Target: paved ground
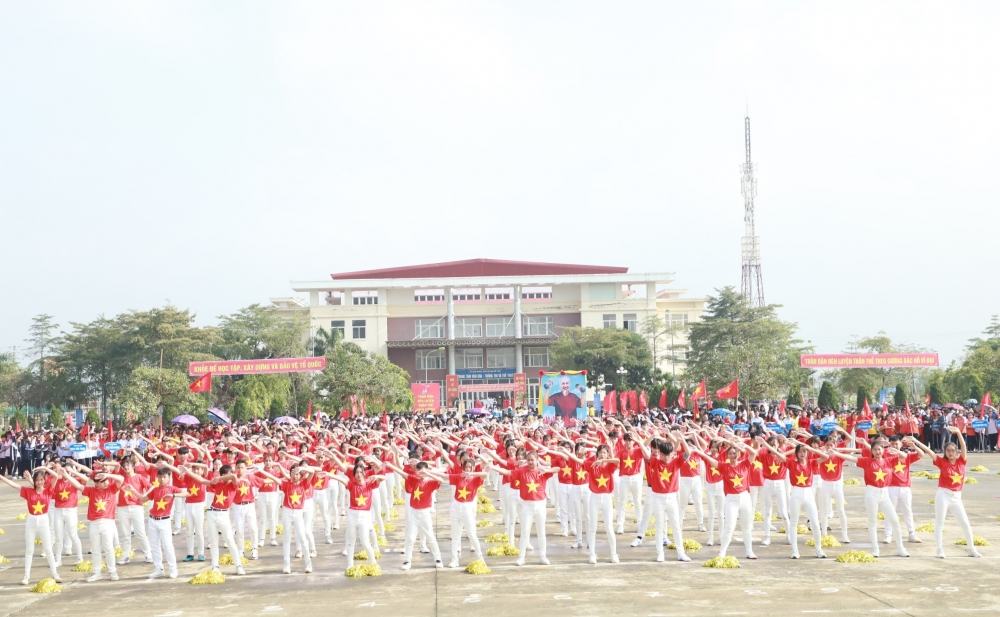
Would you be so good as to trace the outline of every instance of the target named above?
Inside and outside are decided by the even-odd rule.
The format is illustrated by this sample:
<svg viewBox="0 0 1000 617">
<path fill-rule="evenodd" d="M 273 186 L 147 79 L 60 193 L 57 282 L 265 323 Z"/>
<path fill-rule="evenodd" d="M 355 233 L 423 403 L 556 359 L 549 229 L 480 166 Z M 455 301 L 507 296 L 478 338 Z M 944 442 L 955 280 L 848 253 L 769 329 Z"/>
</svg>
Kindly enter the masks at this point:
<svg viewBox="0 0 1000 617">
<path fill-rule="evenodd" d="M 876 564 L 839 564 L 831 558 L 848 549 L 866 549 L 860 486 L 846 486 L 852 545 L 827 550 L 830 560 L 811 559 L 811 549 L 802 545 L 803 560 L 792 561 L 787 543 L 755 548 L 760 560 L 733 571 L 702 568 L 700 562 L 717 554 L 711 546 L 693 554 L 693 563 L 653 563 L 654 550 L 648 541 L 643 548 L 628 548 L 632 535 L 618 536 L 622 564 L 608 564 L 606 546 L 599 533 L 599 565 L 588 565 L 586 552 L 569 549 L 570 539 L 551 536 L 557 528 L 549 522 L 550 567 L 535 566 L 515 567 L 512 558 L 487 558 L 493 574 L 473 577 L 460 570 L 435 571 L 429 555 L 415 555 L 413 571 L 400 572 L 401 555 L 385 553 L 383 577 L 354 580 L 343 577 L 346 558 L 339 555 L 343 545 L 321 545 L 314 575 L 303 575 L 301 561 L 294 564 L 300 574 L 281 575 L 281 549 L 266 546 L 260 560 L 249 564 L 247 577 L 228 576 L 224 585 L 192 586 L 186 582 L 205 565 L 183 564 L 178 580 L 147 581 L 149 567 L 139 562 L 118 568 L 123 580 L 88 584 L 68 567 L 60 569 L 66 582 L 61 594 L 32 594 L 18 584 L 23 572 L 23 523 L 13 517 L 24 510 L 23 502 L 5 488 L 0 506 L 0 552 L 12 560 L 0 569 L 0 613 L 29 616 L 128 615 L 155 617 L 237 614 L 292 613 L 296 615 L 460 615 L 490 613 L 495 615 L 550 614 L 569 617 L 628 615 L 774 615 L 819 613 L 850 615 L 885 614 L 922 615 L 1000 613 L 1000 476 L 1000 455 L 972 455 L 972 463 L 992 468 L 989 473 L 971 473 L 980 484 L 966 486 L 965 501 L 975 532 L 995 545 L 981 549 L 984 559 L 971 559 L 953 542 L 959 537 L 953 520 L 946 523 L 945 547 L 950 559 L 935 560 L 932 534 L 921 534 L 925 543 L 908 545 L 912 559 L 896 558 L 891 547 L 883 547 L 884 558 Z M 935 481 L 914 479 L 916 525 L 932 522 Z M 446 551 L 449 545 L 446 507 L 438 515 L 438 534 Z M 401 548 L 403 524 L 389 534 L 390 548 Z M 693 530 L 689 508 L 686 536 L 704 543 L 707 535 Z M 45 561 L 34 558 L 33 581 L 46 575 Z M 500 530 L 496 526 L 480 529 L 480 536 Z M 500 513 L 484 517 L 499 522 Z M 741 545 L 731 553 L 741 557 Z M 915 469 L 932 469 L 926 463 Z"/>
</svg>

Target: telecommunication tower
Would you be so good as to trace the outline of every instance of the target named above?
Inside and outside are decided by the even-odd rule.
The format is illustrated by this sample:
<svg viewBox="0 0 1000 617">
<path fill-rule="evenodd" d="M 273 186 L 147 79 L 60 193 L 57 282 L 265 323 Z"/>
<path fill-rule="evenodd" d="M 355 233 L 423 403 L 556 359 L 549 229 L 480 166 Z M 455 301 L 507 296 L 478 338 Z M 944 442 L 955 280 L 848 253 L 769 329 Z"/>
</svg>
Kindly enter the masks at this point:
<svg viewBox="0 0 1000 617">
<path fill-rule="evenodd" d="M 745 212 L 744 216 L 745 228 L 745 234 L 742 239 L 742 274 L 741 293 L 753 307 L 761 307 L 765 305 L 762 281 L 760 247 L 759 238 L 756 234 L 754 215 L 754 198 L 756 194 L 756 188 L 755 167 L 751 159 L 750 120 L 748 115 L 745 119 L 745 133 L 746 161 L 741 167 L 742 174 L 741 183 L 741 188 L 744 199 Z"/>
</svg>

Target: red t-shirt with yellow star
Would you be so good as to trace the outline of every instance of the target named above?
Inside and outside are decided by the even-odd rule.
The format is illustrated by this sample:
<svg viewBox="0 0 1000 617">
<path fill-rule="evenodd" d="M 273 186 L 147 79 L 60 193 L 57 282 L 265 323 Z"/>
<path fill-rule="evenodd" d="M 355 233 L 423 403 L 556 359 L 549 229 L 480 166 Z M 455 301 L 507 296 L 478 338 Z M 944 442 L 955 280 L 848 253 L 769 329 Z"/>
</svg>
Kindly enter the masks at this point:
<svg viewBox="0 0 1000 617">
<path fill-rule="evenodd" d="M 188 489 L 188 495 L 186 498 L 186 503 L 205 503 L 207 487 L 193 478 L 184 477 L 187 484 L 183 485 Z M 217 475 L 215 471 L 210 471 L 202 476 L 207 480 L 213 479 Z"/>
<path fill-rule="evenodd" d="M 681 477 L 694 477 L 700 475 L 701 461 L 701 455 L 692 452 L 684 462 L 683 466 L 679 469 Z"/>
<path fill-rule="evenodd" d="M 551 473 L 544 473 L 538 469 L 532 470 L 525 466 L 514 470 L 512 478 L 513 485 L 518 486 L 521 500 L 526 501 L 540 501 L 546 499 L 546 481 L 555 474 Z"/>
<path fill-rule="evenodd" d="M 642 457 L 642 451 L 637 445 L 630 448 L 626 448 L 622 443 L 616 456 L 620 460 L 619 471 L 619 476 L 632 476 L 636 475 L 640 472 Z"/>
<path fill-rule="evenodd" d="M 432 495 L 441 486 L 438 481 L 431 478 L 421 478 L 415 473 L 408 476 L 414 489 L 410 493 L 410 505 L 411 509 L 422 510 L 430 508 L 432 504 Z"/>
<path fill-rule="evenodd" d="M 787 472 L 786 464 L 769 451 L 762 449 L 757 458 L 762 464 L 762 471 L 764 479 L 775 481 L 785 479 Z"/>
<path fill-rule="evenodd" d="M 100 519 L 107 519 L 114 520 L 116 513 L 118 492 L 118 488 L 114 483 L 110 483 L 108 487 L 102 490 L 96 487 L 91 485 L 84 488 L 82 495 L 89 498 L 87 516 L 87 520 L 92 521 Z"/>
<path fill-rule="evenodd" d="M 589 488 L 592 493 L 601 494 L 607 494 L 613 492 L 614 488 L 614 479 L 613 474 L 617 467 L 617 464 L 603 461 L 598 461 L 593 457 L 586 459 L 584 466 L 589 475 Z"/>
<path fill-rule="evenodd" d="M 238 505 L 246 505 L 254 502 L 254 496 L 253 489 L 259 489 L 263 484 L 264 478 L 255 474 L 238 478 L 235 484 L 237 491 L 233 502 Z"/>
<path fill-rule="evenodd" d="M 960 492 L 963 488 L 965 476 L 967 461 L 964 457 L 959 456 L 954 463 L 949 462 L 944 456 L 938 456 L 933 463 L 940 471 L 939 482 L 938 486 L 955 492 Z"/>
<path fill-rule="evenodd" d="M 786 464 L 788 470 L 790 483 L 793 488 L 811 487 L 813 475 L 817 473 L 816 461 L 807 458 L 806 464 L 801 464 L 795 459 L 789 458 Z"/>
<path fill-rule="evenodd" d="M 118 506 L 136 506 L 141 505 L 140 496 L 152 487 L 145 474 L 133 473 L 132 475 L 125 478 L 119 492 L 118 501 Z"/>
<path fill-rule="evenodd" d="M 227 510 L 232 504 L 238 491 L 236 483 L 232 482 L 216 482 L 215 484 L 209 485 L 214 495 L 212 502 L 207 507 L 212 508 L 219 510 Z"/>
<path fill-rule="evenodd" d="M 150 500 L 151 505 L 149 515 L 152 517 L 162 518 L 170 515 L 174 499 L 167 497 L 170 495 L 184 495 L 187 493 L 186 489 L 170 485 L 168 486 L 157 486 L 150 491 L 147 496 Z"/>
<path fill-rule="evenodd" d="M 69 481 L 63 478 L 59 478 L 54 484 L 51 491 L 55 502 L 53 507 L 60 508 L 75 508 L 78 506 L 79 492 Z"/>
<path fill-rule="evenodd" d="M 478 488 L 483 485 L 483 478 L 478 476 L 466 476 L 461 473 L 449 474 L 449 482 L 454 488 L 454 498 L 457 503 L 469 503 L 476 500 Z"/>
<path fill-rule="evenodd" d="M 588 476 L 585 468 L 585 464 L 578 463 L 570 458 L 566 464 L 570 469 L 571 484 L 579 486 L 588 484 Z"/>
<path fill-rule="evenodd" d="M 844 460 L 832 455 L 828 460 L 819 463 L 819 473 L 821 478 L 825 481 L 835 482 L 841 479 Z"/>
<path fill-rule="evenodd" d="M 749 491 L 749 476 L 752 465 L 748 457 L 742 455 L 734 464 L 730 464 L 728 460 L 720 461 L 719 470 L 723 477 L 723 486 L 725 495 L 736 495 Z"/>
<path fill-rule="evenodd" d="M 280 488 L 284 495 L 283 506 L 288 509 L 295 510 L 302 510 L 309 487 L 309 481 L 301 477 L 299 481 L 294 483 L 289 479 L 282 481 Z"/>
<path fill-rule="evenodd" d="M 885 457 L 879 459 L 875 459 L 871 457 L 860 457 L 857 462 L 857 468 L 864 470 L 864 479 L 866 486 L 872 486 L 878 488 L 885 488 L 890 485 L 894 462 Z"/>
<path fill-rule="evenodd" d="M 48 513 L 49 504 L 52 498 L 52 494 L 50 489 L 45 489 L 39 493 L 32 487 L 21 487 L 19 496 L 27 501 L 28 513 L 32 515 L 44 515 Z"/>
<path fill-rule="evenodd" d="M 910 466 L 921 458 L 921 454 L 916 452 L 904 453 L 900 456 L 896 456 L 893 468 L 893 475 L 891 481 L 890 486 L 895 487 L 911 487 Z"/>
<path fill-rule="evenodd" d="M 372 491 L 379 485 L 378 481 L 367 478 L 363 484 L 359 484 L 353 477 L 348 482 L 346 487 L 350 496 L 349 509 L 364 511 L 370 511 L 372 503 L 371 499 Z"/>
<path fill-rule="evenodd" d="M 674 453 L 669 459 L 665 460 L 659 457 L 650 457 L 646 463 L 646 473 L 647 481 L 652 491 L 657 494 L 674 493 L 678 492 L 680 469 L 685 463 L 682 456 Z"/>
</svg>

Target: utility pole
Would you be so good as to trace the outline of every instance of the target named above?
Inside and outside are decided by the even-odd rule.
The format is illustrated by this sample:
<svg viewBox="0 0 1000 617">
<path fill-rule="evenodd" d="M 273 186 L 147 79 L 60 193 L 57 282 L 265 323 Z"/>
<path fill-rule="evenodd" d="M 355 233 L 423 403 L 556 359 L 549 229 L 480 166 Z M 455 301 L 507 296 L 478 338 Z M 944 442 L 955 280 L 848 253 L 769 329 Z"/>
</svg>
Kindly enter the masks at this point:
<svg viewBox="0 0 1000 617">
<path fill-rule="evenodd" d="M 744 200 L 744 210 L 745 234 L 742 239 L 742 270 L 741 293 L 752 307 L 761 307 L 765 306 L 762 281 L 760 247 L 759 238 L 755 232 L 754 199 L 756 192 L 756 185 L 755 168 L 751 158 L 750 121 L 748 115 L 745 119 L 745 139 L 746 161 L 742 166 L 741 189 Z"/>
</svg>

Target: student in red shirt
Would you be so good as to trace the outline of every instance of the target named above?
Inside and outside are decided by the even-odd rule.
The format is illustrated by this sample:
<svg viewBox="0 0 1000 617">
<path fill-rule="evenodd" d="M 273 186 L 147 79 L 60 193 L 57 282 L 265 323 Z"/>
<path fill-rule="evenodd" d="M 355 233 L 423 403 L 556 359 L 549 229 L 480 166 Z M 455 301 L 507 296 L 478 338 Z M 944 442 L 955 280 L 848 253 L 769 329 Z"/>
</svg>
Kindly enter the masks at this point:
<svg viewBox="0 0 1000 617">
<path fill-rule="evenodd" d="M 461 537 L 463 526 L 477 560 L 482 559 L 484 555 L 477 537 L 476 515 L 477 501 L 477 491 L 482 485 L 487 472 L 475 472 L 475 460 L 468 456 L 462 462 L 461 472 L 453 472 L 448 475 L 448 480 L 454 489 L 454 493 L 450 509 L 452 559 L 449 564 L 449 568 L 459 568 L 459 559 L 461 547 Z"/>
<path fill-rule="evenodd" d="M 715 520 L 717 514 L 719 521 L 719 534 L 720 540 L 724 527 L 725 493 L 721 473 L 716 466 L 707 466 L 706 471 L 706 482 L 705 489 L 708 505 L 708 535 L 707 546 L 713 546 L 715 542 Z M 753 508 L 756 502 L 757 490 L 763 483 L 763 477 L 760 470 L 761 464 L 759 460 L 755 460 L 751 470 L 750 485 L 751 504 Z M 709 455 L 717 460 L 721 457 L 721 441 L 714 439 L 709 444 Z M 755 478 L 759 479 L 759 484 L 755 483 Z"/>
<path fill-rule="evenodd" d="M 790 526 L 789 533 L 792 550 L 791 559 L 800 558 L 797 541 L 797 526 L 802 509 L 804 509 L 812 529 L 815 551 L 818 558 L 827 557 L 822 549 L 822 529 L 820 524 L 812 485 L 814 476 L 817 471 L 817 462 L 821 463 L 829 458 L 829 454 L 815 449 L 804 443 L 798 443 L 795 448 L 793 457 L 788 457 L 783 453 L 774 449 L 760 437 L 757 442 L 786 464 L 792 486 L 790 502 Z M 810 454 L 815 454 L 817 458 L 810 458 Z"/>
<path fill-rule="evenodd" d="M 912 440 L 912 444 L 917 447 L 925 454 L 934 458 L 934 464 L 939 470 L 938 488 L 935 498 L 935 527 L 936 557 L 944 559 L 945 555 L 943 549 L 943 526 L 949 509 L 961 526 L 969 557 L 982 557 L 975 547 L 973 533 L 962 500 L 962 491 L 965 479 L 967 460 L 967 445 L 958 427 L 946 427 L 948 431 L 957 437 L 958 443 L 950 442 L 945 445 L 943 456 L 936 455 L 930 448 L 916 440 Z"/>
<path fill-rule="evenodd" d="M 868 528 L 873 557 L 879 557 L 879 546 L 877 538 L 878 521 L 877 516 L 880 509 L 884 514 L 885 518 L 890 524 L 896 540 L 898 556 L 910 557 L 904 546 L 898 517 L 888 495 L 888 490 L 895 461 L 885 456 L 884 447 L 880 441 L 874 441 L 870 447 L 871 456 L 858 457 L 834 450 L 829 454 L 855 463 L 864 472 L 865 488 L 865 505 L 868 522 Z"/>
<path fill-rule="evenodd" d="M 48 517 L 48 511 L 52 497 L 51 490 L 45 487 L 47 474 L 56 475 L 53 471 L 45 467 L 38 467 L 32 475 L 26 470 L 23 476 L 32 483 L 31 487 L 22 486 L 7 478 L 5 474 L 0 474 L 0 480 L 19 492 L 20 497 L 26 500 L 28 511 L 25 528 L 25 562 L 24 577 L 20 583 L 27 586 L 30 581 L 30 573 L 33 557 L 36 536 L 42 538 L 42 552 L 45 556 L 53 579 L 57 582 L 62 582 L 57 569 Z"/>
<path fill-rule="evenodd" d="M 281 468 L 274 460 L 273 454 L 269 453 L 264 455 L 264 462 L 258 465 L 258 473 L 262 480 L 257 495 L 259 507 L 258 518 L 259 522 L 258 547 L 263 547 L 266 535 L 269 530 L 271 546 L 277 546 L 276 535 L 276 529 L 278 522 L 278 510 L 280 506 L 278 488 L 278 483 L 273 478 L 281 475 Z M 259 473 L 266 470 L 267 474 Z"/>
<path fill-rule="evenodd" d="M 285 531 L 283 539 L 283 573 L 291 575 L 291 533 L 294 529 L 296 540 L 300 543 L 307 546 L 304 524 L 303 510 L 306 496 L 315 473 L 321 470 L 301 464 L 295 464 L 287 471 L 287 479 L 279 478 L 261 470 L 259 473 L 279 483 L 279 488 L 284 497 L 282 513 L 282 521 Z M 313 571 L 311 556 L 309 550 L 304 550 L 302 554 L 305 566 L 304 570 L 307 574 Z"/>
<path fill-rule="evenodd" d="M 434 526 L 430 511 L 432 505 L 434 492 L 440 487 L 444 478 L 431 471 L 427 461 L 418 461 L 414 467 L 414 472 L 408 474 L 402 469 L 390 464 L 390 468 L 398 473 L 405 474 L 412 488 L 409 501 L 410 507 L 407 520 L 404 543 L 404 561 L 402 565 L 403 570 L 410 570 L 413 545 L 420 533 L 424 534 L 427 538 L 428 543 L 436 568 L 442 568 L 443 564 L 441 560 L 440 550 L 436 538 Z"/>
<path fill-rule="evenodd" d="M 633 548 L 641 545 L 651 518 L 655 518 L 655 542 L 657 553 L 656 562 L 665 562 L 664 549 L 666 542 L 666 525 L 672 525 L 678 560 L 684 562 L 690 561 L 683 548 L 683 540 L 677 495 L 679 485 L 680 469 L 685 463 L 682 456 L 674 451 L 674 440 L 668 435 L 667 439 L 651 438 L 647 447 L 634 435 L 634 441 L 640 445 L 645 462 L 646 475 L 649 491 L 638 528 L 636 539 L 630 544 Z"/>
<path fill-rule="evenodd" d="M 590 494 L 588 506 L 588 527 L 587 534 L 590 551 L 589 563 L 597 564 L 596 541 L 598 515 L 603 513 L 606 532 L 610 550 L 612 563 L 619 563 L 617 551 L 614 524 L 612 517 L 612 497 L 614 493 L 614 474 L 620 462 L 618 458 L 611 458 L 609 445 L 602 444 L 597 446 L 595 454 L 585 460 L 579 459 L 567 451 L 563 455 L 583 465 L 588 474 Z"/>
<path fill-rule="evenodd" d="M 679 505 L 682 522 L 686 516 L 686 509 L 689 501 L 693 501 L 695 515 L 697 519 L 698 531 L 705 532 L 706 528 L 704 524 L 703 495 L 703 489 L 701 477 L 702 469 L 702 460 L 697 453 L 691 452 L 685 449 L 685 463 L 680 469 L 680 478 L 678 494 Z M 693 444 L 693 440 L 688 437 L 687 441 Z"/>
<path fill-rule="evenodd" d="M 843 460 L 838 457 L 832 456 L 831 451 L 837 448 L 839 438 L 841 433 L 853 440 L 852 436 L 842 428 L 838 427 L 827 436 L 824 442 L 823 450 L 830 454 L 829 458 L 819 465 L 819 472 L 823 482 L 819 492 L 819 504 L 828 504 L 832 502 L 837 509 L 838 516 L 841 528 L 841 543 L 850 544 L 843 486 Z M 829 513 L 827 509 L 823 508 L 819 510 L 820 527 L 823 533 L 827 532 L 828 527 Z"/>
<path fill-rule="evenodd" d="M 256 474 L 248 474 L 247 469 L 248 461 L 244 458 L 239 458 L 235 465 L 235 479 L 236 492 L 232 507 L 233 516 L 235 523 L 234 533 L 237 546 L 242 552 L 246 535 L 249 531 L 250 552 L 249 559 L 254 560 L 258 559 L 258 544 L 259 540 L 255 501 L 256 492 L 263 484 L 263 478 Z"/>
<path fill-rule="evenodd" d="M 116 568 L 114 549 L 115 514 L 117 506 L 118 492 L 125 479 L 120 475 L 104 473 L 95 474 L 93 480 L 94 484 L 86 487 L 67 472 L 64 476 L 74 486 L 81 491 L 83 496 L 89 499 L 87 514 L 91 544 L 92 561 L 99 566 L 94 568 L 95 572 L 85 580 L 95 582 L 103 579 L 99 565 L 103 556 L 104 562 L 108 569 L 110 580 L 115 581 L 119 580 Z"/>
<path fill-rule="evenodd" d="M 242 545 L 237 545 L 232 527 L 229 511 L 237 493 L 237 477 L 230 465 L 222 465 L 218 470 L 218 475 L 209 480 L 187 468 L 186 472 L 189 478 L 206 488 L 206 494 L 212 495 L 211 501 L 207 503 L 206 528 L 213 570 L 220 571 L 219 535 L 230 549 L 230 554 L 238 576 L 245 574 L 242 564 Z"/>
<path fill-rule="evenodd" d="M 346 548 L 348 569 L 354 565 L 354 550 L 357 538 L 360 537 L 364 549 L 367 554 L 369 563 L 375 564 L 375 552 L 369 539 L 369 531 L 372 526 L 371 515 L 372 493 L 378 489 L 378 485 L 384 480 L 384 476 L 378 475 L 367 476 L 365 464 L 359 460 L 354 466 L 349 480 L 340 475 L 327 472 L 337 484 L 343 486 L 349 497 L 349 505 L 347 511 Z"/>
<path fill-rule="evenodd" d="M 910 469 L 911 465 L 920 459 L 923 455 L 918 451 L 914 451 L 910 445 L 911 442 L 897 434 L 890 436 L 889 441 L 890 446 L 889 457 L 894 457 L 893 474 L 888 490 L 889 498 L 901 519 L 901 526 L 904 522 L 907 528 L 909 542 L 920 543 L 920 539 L 916 534 L 913 513 Z M 888 544 L 892 542 L 891 527 L 887 520 L 884 527 L 885 536 L 884 542 Z"/>
<path fill-rule="evenodd" d="M 148 577 L 153 579 L 165 576 L 162 558 L 166 557 L 170 578 L 176 578 L 178 574 L 174 549 L 172 539 L 170 518 L 174 499 L 183 499 L 187 494 L 186 489 L 172 486 L 172 473 L 177 470 L 164 463 L 157 471 L 155 479 L 156 485 L 139 498 L 143 504 L 150 503 L 148 522 L 148 535 L 154 571 Z"/>
<path fill-rule="evenodd" d="M 726 496 L 724 518 L 725 522 L 719 556 L 725 557 L 734 532 L 737 520 L 740 522 L 747 559 L 756 560 L 757 558 L 752 549 L 752 523 L 754 515 L 749 495 L 749 477 L 753 462 L 757 456 L 757 450 L 737 439 L 728 439 L 727 460 L 721 461 L 699 452 L 705 461 L 720 471 Z"/>
<path fill-rule="evenodd" d="M 768 546 L 770 542 L 772 511 L 772 504 L 776 502 L 778 515 L 787 530 L 791 527 L 787 510 L 787 495 L 786 488 L 787 468 L 784 461 L 775 456 L 772 451 L 784 451 L 786 447 L 784 437 L 780 438 L 776 435 L 772 435 L 765 440 L 770 449 L 763 449 L 757 458 L 762 464 L 762 471 L 764 479 L 762 512 L 764 520 L 764 538 L 762 542 L 762 546 Z M 786 537 L 790 538 L 786 531 Z"/>
<path fill-rule="evenodd" d="M 620 462 L 617 483 L 616 505 L 617 533 L 624 534 L 625 508 L 627 502 L 630 497 L 634 507 L 634 512 L 638 513 L 642 511 L 642 477 L 641 473 L 642 463 L 642 451 L 629 432 L 625 432 L 615 455 Z M 626 430 L 623 425 L 622 430 Z"/>
<path fill-rule="evenodd" d="M 61 565 L 61 557 L 64 538 L 68 536 L 71 548 L 76 556 L 76 564 L 82 563 L 83 559 L 82 544 L 79 537 L 78 528 L 78 503 L 79 491 L 58 473 L 62 466 L 58 463 L 52 463 L 53 468 L 56 472 L 55 480 L 51 487 L 54 502 L 52 505 L 55 510 L 55 535 L 54 548 L 57 568 Z"/>
<path fill-rule="evenodd" d="M 512 484 L 518 487 L 521 509 L 521 534 L 519 542 L 519 555 L 514 565 L 523 566 L 525 562 L 525 554 L 529 547 L 531 527 L 535 525 L 537 535 L 540 563 L 546 566 L 550 563 L 546 555 L 546 537 L 545 532 L 546 510 L 546 500 L 545 489 L 547 481 L 557 470 L 551 467 L 544 467 L 539 464 L 537 452 L 527 452 L 526 466 L 518 468 L 512 472 L 497 468 L 498 473 L 510 475 Z"/>
<path fill-rule="evenodd" d="M 152 563 L 149 541 L 146 535 L 145 526 L 145 513 L 140 500 L 141 495 L 147 492 L 152 486 L 146 475 L 136 473 L 134 459 L 128 457 L 122 461 L 122 474 L 124 479 L 118 498 L 118 505 L 116 517 L 120 530 L 119 536 L 121 540 L 122 552 L 122 558 L 118 561 L 118 565 L 125 565 L 129 563 L 132 550 L 132 533 L 134 532 L 145 558 L 146 563 Z"/>
</svg>

